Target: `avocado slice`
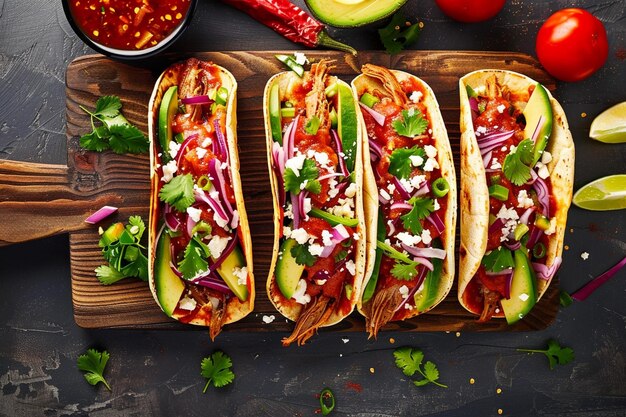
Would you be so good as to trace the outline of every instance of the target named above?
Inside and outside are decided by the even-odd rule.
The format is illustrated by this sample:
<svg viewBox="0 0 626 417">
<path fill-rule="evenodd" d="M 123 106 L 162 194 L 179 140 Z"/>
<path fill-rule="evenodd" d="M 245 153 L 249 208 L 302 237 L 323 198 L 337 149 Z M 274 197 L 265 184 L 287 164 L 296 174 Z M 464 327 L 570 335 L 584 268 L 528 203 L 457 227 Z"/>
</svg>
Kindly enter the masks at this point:
<svg viewBox="0 0 626 417">
<path fill-rule="evenodd" d="M 178 86 L 171 86 L 164 94 L 159 109 L 159 118 L 158 120 L 159 132 L 158 136 L 162 151 L 162 158 L 165 160 L 169 160 L 169 143 L 172 139 L 172 121 L 178 110 Z"/>
<path fill-rule="evenodd" d="M 417 291 L 414 295 L 415 308 L 421 313 L 431 307 L 436 300 L 439 293 L 439 284 L 441 277 L 443 266 L 443 260 L 433 258 L 431 260 L 433 264 L 433 271 L 429 271 L 426 276 L 421 289 Z M 432 245 L 439 248 L 442 245 Z"/>
<path fill-rule="evenodd" d="M 184 291 L 185 287 L 183 282 L 172 270 L 170 266 L 171 259 L 170 244 L 170 237 L 167 233 L 162 232 L 157 244 L 154 268 L 154 278 L 157 296 L 160 305 L 162 309 L 167 316 L 171 317 Z"/>
<path fill-rule="evenodd" d="M 380 20 L 392 14 L 404 4 L 408 0 L 305 0 L 306 5 L 315 16 L 324 23 L 337 27 L 357 27 Z"/>
<path fill-rule="evenodd" d="M 373 268 L 372 273 L 369 279 L 363 292 L 362 299 L 362 303 L 367 303 L 372 297 L 375 291 L 380 271 L 380 267 L 382 259 L 383 250 L 377 246 L 375 254 L 375 262 Z M 382 210 L 379 210 L 378 214 L 377 231 L 377 241 L 384 241 L 386 237 L 386 228 L 384 222 L 384 216 Z"/>
<path fill-rule="evenodd" d="M 536 84 L 535 88 L 523 112 L 526 122 L 526 126 L 524 132 L 524 138 L 533 138 L 536 129 L 541 120 L 542 125 L 536 136 L 532 163 L 531 167 L 535 165 L 540 158 L 547 144 L 552 132 L 553 118 L 553 112 L 549 96 L 546 89 L 540 84 Z"/>
<path fill-rule="evenodd" d="M 273 140 L 281 145 L 282 145 L 282 130 L 281 109 L 280 102 L 279 85 L 276 83 L 272 85 L 270 91 L 269 102 L 270 124 L 271 131 Z"/>
<path fill-rule="evenodd" d="M 242 285 L 238 283 L 238 277 L 233 274 L 234 267 L 241 268 L 246 266 L 246 262 L 239 246 L 236 246 L 217 269 L 218 273 L 227 285 L 240 300 L 244 303 L 248 298 L 248 290 L 247 285 Z"/>
<path fill-rule="evenodd" d="M 508 324 L 514 324 L 525 316 L 533 307 L 536 303 L 537 299 L 536 294 L 536 276 L 524 247 L 514 251 L 514 260 L 515 266 L 511 285 L 510 298 L 501 300 L 501 305 L 505 315 Z"/>
<path fill-rule="evenodd" d="M 358 121 L 354 99 L 351 88 L 344 81 L 338 81 L 337 87 L 338 125 L 338 135 L 342 142 L 343 152 L 345 155 L 345 161 L 348 172 L 353 172 L 356 158 L 357 134 L 357 127 Z"/>
<path fill-rule="evenodd" d="M 281 292 L 285 298 L 290 299 L 295 291 L 299 281 L 304 271 L 305 265 L 298 264 L 292 255 L 290 250 L 298 243 L 293 239 L 285 239 L 281 245 L 278 259 L 275 271 L 276 281 Z"/>
</svg>

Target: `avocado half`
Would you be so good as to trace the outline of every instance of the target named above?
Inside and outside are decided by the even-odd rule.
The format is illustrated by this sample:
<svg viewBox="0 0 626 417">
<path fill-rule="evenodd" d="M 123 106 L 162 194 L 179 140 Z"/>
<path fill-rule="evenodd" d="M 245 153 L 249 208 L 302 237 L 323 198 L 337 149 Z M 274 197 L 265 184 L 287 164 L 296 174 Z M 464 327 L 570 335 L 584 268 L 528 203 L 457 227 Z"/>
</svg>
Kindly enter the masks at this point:
<svg viewBox="0 0 626 417">
<path fill-rule="evenodd" d="M 408 0 L 305 0 L 305 2 L 312 13 L 321 21 L 329 25 L 337 27 L 356 27 L 368 24 L 384 18 L 390 15 L 403 5 Z"/>
</svg>

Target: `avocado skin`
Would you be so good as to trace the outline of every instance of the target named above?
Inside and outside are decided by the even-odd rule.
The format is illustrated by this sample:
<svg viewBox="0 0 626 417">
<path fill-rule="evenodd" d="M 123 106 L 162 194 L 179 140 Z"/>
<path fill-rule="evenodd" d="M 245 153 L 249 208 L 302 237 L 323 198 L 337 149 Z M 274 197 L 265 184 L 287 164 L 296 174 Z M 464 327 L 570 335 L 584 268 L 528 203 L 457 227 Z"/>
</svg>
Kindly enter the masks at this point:
<svg viewBox="0 0 626 417">
<path fill-rule="evenodd" d="M 536 276 L 527 254 L 527 250 L 522 247 L 514 252 L 514 262 L 515 264 L 511 286 L 510 298 L 501 300 L 503 311 L 508 324 L 514 324 L 525 316 L 533 308 L 537 301 L 536 282 Z M 528 297 L 523 301 L 520 296 L 524 298 L 524 294 Z"/>
<path fill-rule="evenodd" d="M 291 249 L 298 243 L 293 239 L 285 239 L 281 245 L 278 259 L 275 271 L 276 282 L 281 292 L 286 299 L 290 299 L 295 291 L 298 283 L 305 267 L 304 265 L 299 265 L 291 253 Z"/>
<path fill-rule="evenodd" d="M 314 16 L 324 23 L 336 27 L 360 27 L 380 20 L 389 16 L 406 3 L 407 0 L 366 0 L 352 5 L 340 3 L 335 0 L 304 0 L 307 6 Z"/>
</svg>

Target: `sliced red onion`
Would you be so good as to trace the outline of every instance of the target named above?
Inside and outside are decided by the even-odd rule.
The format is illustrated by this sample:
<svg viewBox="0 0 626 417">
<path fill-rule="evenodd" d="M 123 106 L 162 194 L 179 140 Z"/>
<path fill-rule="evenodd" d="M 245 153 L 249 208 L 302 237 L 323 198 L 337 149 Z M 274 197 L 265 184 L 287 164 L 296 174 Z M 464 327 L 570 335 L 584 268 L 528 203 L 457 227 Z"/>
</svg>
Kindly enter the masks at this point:
<svg viewBox="0 0 626 417">
<path fill-rule="evenodd" d="M 181 223 L 172 211 L 172 207 L 169 204 L 165 203 L 164 214 L 164 221 L 168 228 L 173 231 L 177 231 L 179 228 Z"/>
<path fill-rule="evenodd" d="M 337 225 L 333 227 L 332 235 L 332 239 L 337 241 L 335 243 L 339 243 L 346 239 L 350 237 L 350 234 L 344 225 L 340 224 Z"/>
<path fill-rule="evenodd" d="M 213 151 L 219 158 L 228 163 L 229 159 L 228 146 L 224 135 L 222 131 L 220 126 L 219 119 L 215 118 L 213 121 L 214 126 L 217 140 L 213 142 Z M 216 146 L 215 142 L 217 142 L 218 152 L 216 152 Z"/>
<path fill-rule="evenodd" d="M 535 169 L 531 169 L 530 171 L 531 177 L 527 182 L 527 184 L 534 184 L 534 183 L 538 177 L 538 174 L 533 170 Z"/>
<path fill-rule="evenodd" d="M 533 184 L 533 187 L 537 193 L 537 197 L 539 202 L 543 209 L 541 214 L 549 218 L 550 216 L 550 205 L 549 192 L 548 187 L 544 180 L 538 176 Z"/>
<path fill-rule="evenodd" d="M 428 272 L 428 269 L 425 267 L 418 267 L 419 270 L 415 286 L 408 292 L 407 297 L 402 300 L 402 302 L 395 308 L 394 313 L 404 307 L 408 300 L 412 299 L 414 295 L 419 289 L 421 287 Z"/>
<path fill-rule="evenodd" d="M 381 145 L 378 144 L 376 140 L 370 137 L 368 137 L 369 146 L 370 150 L 370 158 L 372 161 L 376 161 L 382 157 L 382 149 Z"/>
<path fill-rule="evenodd" d="M 329 173 L 322 176 L 318 177 L 318 181 L 322 181 L 326 179 L 332 178 L 335 177 L 342 176 L 345 174 L 339 173 Z"/>
<path fill-rule="evenodd" d="M 201 201 L 209 205 L 215 214 L 222 218 L 224 221 L 229 222 L 230 220 L 220 202 L 215 200 L 202 190 L 197 188 L 194 193 L 196 201 Z"/>
<path fill-rule="evenodd" d="M 284 177 L 285 163 L 285 156 L 284 149 L 276 142 L 274 142 L 272 151 L 273 161 L 272 167 L 278 183 L 279 202 L 282 207 L 285 201 Z"/>
<path fill-rule="evenodd" d="M 478 139 L 478 145 L 482 156 L 486 155 L 488 152 L 492 151 L 498 147 L 504 142 L 513 136 L 514 131 L 508 131 L 506 132 L 500 132 L 486 135 Z"/>
<path fill-rule="evenodd" d="M 301 215 L 299 207 L 300 207 L 298 201 L 298 196 L 292 193 L 291 192 L 290 197 L 292 205 L 293 223 L 293 225 L 294 229 L 298 229 L 300 224 L 300 219 Z"/>
<path fill-rule="evenodd" d="M 368 114 L 372 116 L 375 121 L 378 125 L 383 126 L 385 122 L 385 116 L 365 105 L 363 103 L 359 102 L 360 105 L 362 109 L 366 111 Z"/>
<path fill-rule="evenodd" d="M 478 99 L 477 101 L 476 97 L 471 97 L 468 99 L 469 105 L 471 110 L 477 113 L 479 112 L 478 103 Z"/>
<path fill-rule="evenodd" d="M 513 270 L 506 275 L 505 287 L 504 289 L 505 293 L 503 294 L 506 299 L 510 299 L 511 297 L 511 291 L 513 276 Z"/>
<path fill-rule="evenodd" d="M 427 218 L 427 220 L 431 222 L 435 227 L 439 235 L 443 234 L 443 233 L 445 229 L 445 225 L 443 221 L 437 212 L 432 212 Z"/>
<path fill-rule="evenodd" d="M 333 244 L 329 246 L 325 246 L 322 251 L 320 255 L 321 258 L 326 258 L 331 255 L 334 250 L 336 246 L 337 245 L 333 243 Z"/>
<path fill-rule="evenodd" d="M 95 224 L 99 222 L 108 217 L 119 210 L 117 207 L 109 206 L 104 206 L 84 220 L 84 222 L 91 224 Z"/>
<path fill-rule="evenodd" d="M 210 276 L 210 277 L 199 280 L 193 283 L 197 285 L 206 287 L 225 294 L 233 294 L 229 287 L 225 283 L 225 282 L 214 276 Z"/>
<path fill-rule="evenodd" d="M 533 143 L 536 143 L 536 140 L 539 133 L 541 129 L 545 123 L 545 117 L 542 115 L 540 115 L 540 116 L 532 136 L 531 139 Z"/>
<path fill-rule="evenodd" d="M 394 175 L 392 175 L 392 179 L 397 191 L 400 193 L 401 197 L 405 200 L 409 200 L 411 197 L 410 193 L 406 189 L 399 179 Z"/>
<path fill-rule="evenodd" d="M 226 181 L 222 171 L 221 162 L 214 157 L 209 164 L 209 171 L 211 175 L 214 179 L 213 185 L 216 189 L 219 194 L 219 200 L 223 200 L 226 209 L 229 216 L 233 214 L 233 208 L 227 196 L 226 191 Z"/>
<path fill-rule="evenodd" d="M 514 240 L 514 237 L 508 237 L 508 240 L 505 241 L 504 244 L 507 248 L 514 251 L 520 249 L 521 245 L 522 244 L 518 241 Z"/>
<path fill-rule="evenodd" d="M 572 298 L 578 301 L 583 301 L 593 293 L 597 289 L 611 279 L 620 270 L 626 265 L 626 255 L 622 260 L 605 272 L 597 277 L 593 279 L 577 291 L 572 294 Z"/>
<path fill-rule="evenodd" d="M 414 191 L 412 196 L 415 197 L 417 197 L 425 195 L 429 193 L 430 191 L 430 186 L 428 182 L 429 181 L 424 181 L 420 187 L 416 190 Z"/>
<path fill-rule="evenodd" d="M 305 210 L 304 205 L 304 201 L 307 196 L 308 196 L 308 192 L 306 191 L 301 191 L 298 195 L 298 200 L 297 198 L 299 212 L 300 212 L 301 217 L 305 219 L 307 221 L 309 217 L 308 214 Z"/>
<path fill-rule="evenodd" d="M 423 247 L 425 248 L 417 247 L 415 248 L 402 244 L 403 248 L 413 255 L 422 258 L 428 258 L 445 259 L 447 254 L 445 250 L 437 248 L 429 247 Z"/>
<path fill-rule="evenodd" d="M 525 212 L 520 216 L 519 221 L 520 223 L 525 224 L 527 225 L 530 217 L 536 208 L 533 206 L 534 207 L 527 208 Z"/>
<path fill-rule="evenodd" d="M 388 204 L 390 200 L 382 196 L 379 191 L 378 195 L 378 199 L 381 204 Z"/>
<path fill-rule="evenodd" d="M 529 238 L 526 244 L 527 248 L 533 248 L 536 243 L 538 242 L 541 237 L 543 233 L 543 232 L 540 228 L 536 227 L 531 227 L 531 230 Z"/>
<path fill-rule="evenodd" d="M 297 115 L 292 122 L 288 127 L 283 138 L 283 146 L 285 150 L 285 156 L 286 160 L 290 159 L 294 155 L 295 137 L 297 128 L 300 116 L 301 115 Z"/>
<path fill-rule="evenodd" d="M 191 141 L 198 137 L 198 134 L 192 134 L 185 139 L 181 145 L 176 156 L 176 164 L 179 168 L 180 169 L 182 159 L 185 154 L 185 150 L 189 145 Z M 167 149 L 162 151 L 167 152 Z"/>
<path fill-rule="evenodd" d="M 337 152 L 338 162 L 341 173 L 345 176 L 349 175 L 345 162 L 343 155 L 343 150 L 341 141 L 337 133 L 334 129 L 331 129 L 331 135 L 335 144 Z"/>
<path fill-rule="evenodd" d="M 414 207 L 410 204 L 403 202 L 394 202 L 390 207 L 391 210 L 403 210 L 401 209 L 412 210 L 413 208 Z"/>
<path fill-rule="evenodd" d="M 414 256 L 413 260 L 423 265 L 427 268 L 432 271 L 434 268 L 433 264 L 427 259 L 420 256 L 420 253 L 417 248 L 409 246 L 403 243 L 401 245 L 403 249 L 409 253 L 410 254 Z"/>
<path fill-rule="evenodd" d="M 562 257 L 555 257 L 553 262 L 551 266 L 549 267 L 541 263 L 537 263 L 533 262 L 532 265 L 537 275 L 537 277 L 546 281 L 550 281 L 553 277 L 559 268 L 562 262 Z"/>
<path fill-rule="evenodd" d="M 233 215 L 230 223 L 231 229 L 235 229 L 238 227 L 239 223 L 239 215 L 238 210 L 235 209 L 233 212 Z"/>
<path fill-rule="evenodd" d="M 492 155 L 493 151 L 490 151 L 483 155 L 483 162 L 484 168 L 487 168 L 492 158 Z"/>
<path fill-rule="evenodd" d="M 193 229 L 197 223 L 197 222 L 194 221 L 191 216 L 187 215 L 186 226 L 186 231 L 188 236 L 191 237 L 193 236 Z"/>
<path fill-rule="evenodd" d="M 499 218 L 495 218 L 497 219 L 489 226 L 488 233 L 489 235 L 494 234 L 501 234 L 502 232 L 501 230 L 504 224 L 503 220 Z"/>
<path fill-rule="evenodd" d="M 188 105 L 210 104 L 214 101 L 210 99 L 208 95 L 199 95 L 197 96 L 196 96 L 181 98 L 181 104 Z"/>
<path fill-rule="evenodd" d="M 396 227 L 395 222 L 391 221 L 392 222 L 387 223 L 389 227 L 389 231 L 387 235 L 389 237 L 393 236 L 394 235 L 396 231 Z"/>
</svg>

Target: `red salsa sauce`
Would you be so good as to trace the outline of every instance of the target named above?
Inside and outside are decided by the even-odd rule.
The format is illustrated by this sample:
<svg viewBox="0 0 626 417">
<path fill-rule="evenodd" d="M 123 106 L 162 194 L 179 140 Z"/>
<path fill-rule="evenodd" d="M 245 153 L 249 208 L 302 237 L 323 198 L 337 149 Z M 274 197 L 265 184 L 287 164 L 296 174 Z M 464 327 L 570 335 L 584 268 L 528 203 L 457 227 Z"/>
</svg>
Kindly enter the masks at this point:
<svg viewBox="0 0 626 417">
<path fill-rule="evenodd" d="M 183 21 L 189 9 L 191 0 L 67 0 L 74 20 L 84 34 L 94 41 L 104 46 L 124 50 L 142 50 L 155 46 L 173 32 Z"/>
</svg>

